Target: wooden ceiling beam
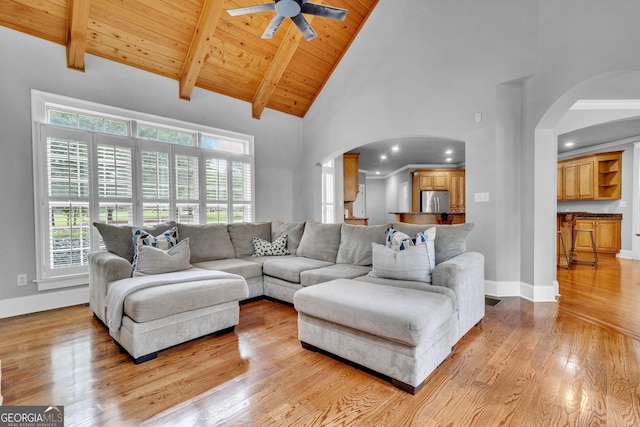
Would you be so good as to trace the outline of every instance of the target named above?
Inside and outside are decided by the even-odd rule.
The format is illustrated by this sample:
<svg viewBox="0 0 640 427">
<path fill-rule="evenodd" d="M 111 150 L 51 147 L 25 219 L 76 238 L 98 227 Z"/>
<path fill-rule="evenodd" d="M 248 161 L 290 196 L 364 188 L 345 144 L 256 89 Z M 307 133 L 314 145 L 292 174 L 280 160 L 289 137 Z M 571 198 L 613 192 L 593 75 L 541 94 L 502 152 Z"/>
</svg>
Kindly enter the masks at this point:
<svg viewBox="0 0 640 427">
<path fill-rule="evenodd" d="M 181 72 L 179 86 L 179 95 L 181 99 L 190 100 L 191 94 L 201 70 L 205 62 L 206 56 L 209 50 L 209 45 L 219 21 L 225 1 L 221 0 L 205 0 L 201 15 L 185 61 Z"/>
<path fill-rule="evenodd" d="M 87 32 L 89 12 L 89 6 L 90 0 L 70 0 L 69 5 L 68 31 L 67 48 L 67 67 L 73 69 L 84 72 L 85 68 L 85 63 L 84 59 L 87 39 Z"/>
<path fill-rule="evenodd" d="M 304 37 L 292 21 L 289 26 L 288 30 L 271 63 L 257 90 L 252 103 L 252 117 L 256 119 L 260 119 L 261 114 L 266 107 L 296 51 L 298 46 Z M 313 20 L 313 15 L 304 15 L 310 25 Z M 314 1 L 319 5 L 323 1 Z"/>
</svg>

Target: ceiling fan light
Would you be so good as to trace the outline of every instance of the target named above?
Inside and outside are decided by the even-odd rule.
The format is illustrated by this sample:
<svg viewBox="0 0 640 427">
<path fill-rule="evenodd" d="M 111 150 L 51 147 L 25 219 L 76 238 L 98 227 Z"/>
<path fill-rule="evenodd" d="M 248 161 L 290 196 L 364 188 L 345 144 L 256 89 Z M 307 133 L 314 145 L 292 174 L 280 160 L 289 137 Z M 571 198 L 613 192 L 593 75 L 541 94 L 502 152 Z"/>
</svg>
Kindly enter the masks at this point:
<svg viewBox="0 0 640 427">
<path fill-rule="evenodd" d="M 290 18 L 296 16 L 300 13 L 302 8 L 301 6 L 302 0 L 275 0 L 275 9 L 277 13 L 285 17 L 289 17 Z"/>
</svg>

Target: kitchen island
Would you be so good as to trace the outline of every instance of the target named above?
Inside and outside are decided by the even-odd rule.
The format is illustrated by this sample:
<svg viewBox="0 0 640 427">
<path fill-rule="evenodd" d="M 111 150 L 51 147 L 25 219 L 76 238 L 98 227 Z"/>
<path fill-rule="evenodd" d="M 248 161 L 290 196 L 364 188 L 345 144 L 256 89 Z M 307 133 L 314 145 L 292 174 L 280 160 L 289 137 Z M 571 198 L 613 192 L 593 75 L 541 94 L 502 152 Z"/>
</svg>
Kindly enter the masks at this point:
<svg viewBox="0 0 640 427">
<path fill-rule="evenodd" d="M 460 224 L 465 223 L 465 213 L 456 212 L 454 213 L 435 213 L 413 212 L 390 212 L 395 215 L 395 222 L 402 222 L 412 224 Z"/>
</svg>

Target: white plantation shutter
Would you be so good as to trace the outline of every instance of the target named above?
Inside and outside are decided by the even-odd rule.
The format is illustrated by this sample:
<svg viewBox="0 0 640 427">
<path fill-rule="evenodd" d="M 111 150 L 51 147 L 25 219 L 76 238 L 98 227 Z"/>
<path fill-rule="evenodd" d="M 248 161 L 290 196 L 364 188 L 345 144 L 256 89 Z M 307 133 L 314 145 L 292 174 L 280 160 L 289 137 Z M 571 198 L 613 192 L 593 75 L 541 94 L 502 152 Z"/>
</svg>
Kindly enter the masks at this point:
<svg viewBox="0 0 640 427">
<path fill-rule="evenodd" d="M 154 225 L 171 219 L 170 202 L 171 187 L 170 178 L 169 146 L 163 147 L 166 151 L 159 151 L 157 147 L 153 144 L 145 143 L 142 147 L 140 156 L 141 168 L 142 218 L 141 220 L 144 225 Z"/>
<path fill-rule="evenodd" d="M 46 236 L 45 252 L 41 257 L 45 276 L 60 274 L 72 274 L 79 269 L 86 269 L 89 253 L 91 249 L 89 208 L 90 200 L 90 149 L 91 135 L 85 132 L 53 129 L 44 134 L 45 142 L 44 166 L 46 170 L 46 191 L 43 199 L 44 227 L 47 231 Z"/>
<path fill-rule="evenodd" d="M 335 170 L 333 161 L 329 162 L 324 164 L 322 168 L 322 199 L 321 203 L 322 209 L 322 223 L 335 223 Z"/>
<path fill-rule="evenodd" d="M 252 168 L 251 163 L 238 161 L 232 161 L 231 173 L 232 187 L 232 209 L 233 217 L 231 222 L 248 222 L 252 221 L 253 203 L 253 199 L 252 195 L 253 191 Z"/>
<path fill-rule="evenodd" d="M 120 225 L 127 224 L 131 225 L 134 221 L 133 212 L 133 191 L 134 181 L 133 148 L 130 140 L 104 137 L 98 137 L 98 142 L 96 148 L 96 161 L 97 177 L 94 181 L 97 185 L 98 210 L 98 221 L 107 223 Z"/>
<path fill-rule="evenodd" d="M 200 192 L 199 179 L 199 160 L 197 156 L 182 154 L 176 154 L 174 158 L 175 185 L 174 191 L 176 203 L 176 220 L 179 222 L 193 224 L 199 224 L 199 196 Z"/>
<path fill-rule="evenodd" d="M 229 201 L 228 180 L 228 162 L 226 159 L 208 158 L 205 161 L 205 180 L 206 186 L 205 190 L 206 196 L 206 223 L 228 223 L 228 207 Z"/>
</svg>

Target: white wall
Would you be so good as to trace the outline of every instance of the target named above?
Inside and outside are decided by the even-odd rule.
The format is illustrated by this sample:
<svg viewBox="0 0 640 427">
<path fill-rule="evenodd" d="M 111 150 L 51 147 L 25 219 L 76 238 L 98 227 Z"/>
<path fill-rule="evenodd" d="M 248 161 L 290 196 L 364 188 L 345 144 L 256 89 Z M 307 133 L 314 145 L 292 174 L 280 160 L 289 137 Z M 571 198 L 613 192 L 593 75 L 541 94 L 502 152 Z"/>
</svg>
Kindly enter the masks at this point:
<svg viewBox="0 0 640 427">
<path fill-rule="evenodd" d="M 379 2 L 365 25 L 306 116 L 304 125 L 305 165 L 311 165 L 332 153 L 343 152 L 369 142 L 407 136 L 433 136 L 466 141 L 467 219 L 477 225 L 468 242 L 468 248 L 485 253 L 487 277 L 494 279 L 496 275 L 496 241 L 494 233 L 496 214 L 496 93 L 496 85 L 532 74 L 536 66 L 537 3 L 527 0 L 500 0 L 489 2 L 462 1 L 450 2 L 430 0 L 417 2 Z M 473 203 L 472 195 L 477 192 L 489 192 L 491 203 Z M 507 251 L 512 257 L 518 258 L 519 244 L 516 240 Z M 483 120 L 479 124 L 474 121 L 475 112 L 482 112 Z M 311 190 L 308 197 L 318 198 Z M 306 176 L 309 183 L 314 176 Z M 519 215 L 518 211 L 507 214 Z"/>
<path fill-rule="evenodd" d="M 369 225 L 380 225 L 388 223 L 387 216 L 385 193 L 386 180 L 382 179 L 366 179 L 366 209 Z"/>
<path fill-rule="evenodd" d="M 301 119 L 266 109 L 260 120 L 251 119 L 251 104 L 198 89 L 194 90 L 191 102 L 178 99 L 178 82 L 163 77 L 88 55 L 86 59 L 86 73 L 66 69 L 65 47 L 5 28 L 0 28 L 0 83 L 0 144 L 2 151 L 3 166 L 0 170 L 0 185 L 3 202 L 0 208 L 0 220 L 4 224 L 2 252 L 0 259 L 0 300 L 33 295 L 37 294 L 35 283 L 21 288 L 16 286 L 16 274 L 27 273 L 30 282 L 35 276 L 35 249 L 31 133 L 30 90 L 36 89 L 114 106 L 254 135 L 256 155 L 256 220 L 278 218 L 285 220 L 303 220 L 303 210 L 296 195 L 302 193 L 302 184 L 297 176 L 302 157 L 303 124 Z M 47 298 L 52 300 L 56 297 L 47 292 Z"/>
<path fill-rule="evenodd" d="M 640 50 L 640 39 L 633 34 L 640 12 L 640 3 L 633 0 L 616 0 L 604 3 L 594 0 L 539 0 L 539 66 L 535 76 L 524 84 L 524 140 L 522 158 L 523 164 L 522 179 L 524 196 L 521 210 L 523 221 L 522 236 L 522 281 L 533 285 L 533 289 L 547 287 L 555 282 L 554 254 L 555 250 L 555 193 L 547 190 L 556 185 L 556 173 L 549 173 L 556 161 L 556 127 L 567 110 L 577 99 L 637 99 L 640 95 L 640 56 L 629 53 Z"/>
</svg>

